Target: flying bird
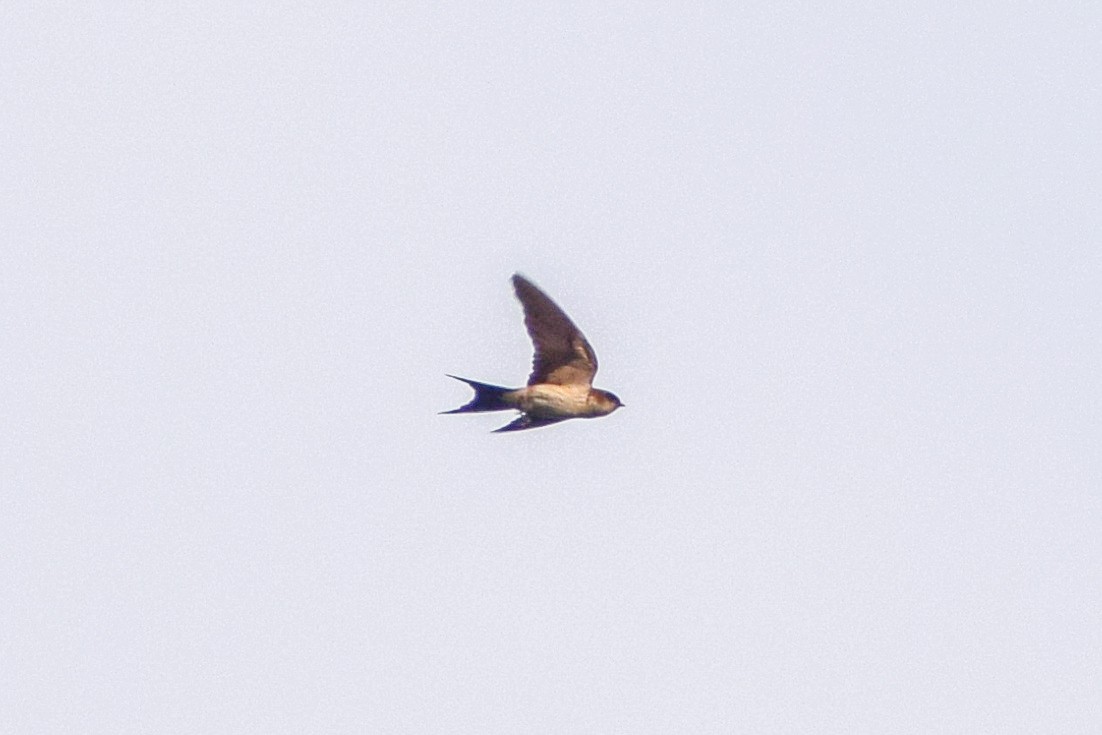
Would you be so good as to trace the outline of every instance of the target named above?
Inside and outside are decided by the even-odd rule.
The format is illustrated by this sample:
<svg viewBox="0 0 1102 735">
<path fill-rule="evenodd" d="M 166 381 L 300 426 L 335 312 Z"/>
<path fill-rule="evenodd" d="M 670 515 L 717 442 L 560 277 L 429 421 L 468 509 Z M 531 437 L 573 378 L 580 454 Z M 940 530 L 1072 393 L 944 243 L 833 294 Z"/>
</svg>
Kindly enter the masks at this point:
<svg viewBox="0 0 1102 735">
<path fill-rule="evenodd" d="M 592 381 L 598 367 L 596 355 L 583 334 L 557 304 L 534 284 L 519 274 L 513 274 L 512 281 L 516 295 L 523 308 L 526 328 L 534 346 L 533 368 L 526 387 L 513 389 L 486 384 L 452 375 L 447 376 L 468 384 L 476 393 L 470 402 L 454 410 L 442 412 L 448 414 L 510 410 L 518 410 L 522 415 L 494 432 L 508 432 L 541 427 L 574 418 L 593 418 L 607 415 L 624 405 L 614 393 L 592 387 Z"/>
</svg>

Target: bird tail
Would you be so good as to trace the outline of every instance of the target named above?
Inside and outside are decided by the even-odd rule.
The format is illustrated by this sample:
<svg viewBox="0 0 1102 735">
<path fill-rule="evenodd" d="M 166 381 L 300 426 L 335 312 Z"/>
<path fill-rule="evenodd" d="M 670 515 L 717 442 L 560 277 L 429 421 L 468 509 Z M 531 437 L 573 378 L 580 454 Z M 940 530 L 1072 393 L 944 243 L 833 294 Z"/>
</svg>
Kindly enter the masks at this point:
<svg viewBox="0 0 1102 735">
<path fill-rule="evenodd" d="M 504 396 L 512 389 L 482 383 L 451 375 L 447 376 L 468 384 L 476 393 L 470 402 L 456 409 L 440 413 L 451 414 L 471 412 L 484 412 L 506 410 L 514 408 L 505 401 Z"/>
</svg>

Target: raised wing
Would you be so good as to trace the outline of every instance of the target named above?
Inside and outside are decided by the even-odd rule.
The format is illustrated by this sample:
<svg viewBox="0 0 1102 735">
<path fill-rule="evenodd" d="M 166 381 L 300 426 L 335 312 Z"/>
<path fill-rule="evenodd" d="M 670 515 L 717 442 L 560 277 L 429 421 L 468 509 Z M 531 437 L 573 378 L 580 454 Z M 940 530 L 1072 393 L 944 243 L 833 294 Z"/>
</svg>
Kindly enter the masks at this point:
<svg viewBox="0 0 1102 735">
<path fill-rule="evenodd" d="M 591 385 L 598 366 L 597 359 L 594 352 L 582 333 L 556 304 L 536 286 L 519 274 L 515 274 L 512 279 L 516 294 L 523 307 L 526 327 L 534 346 L 533 368 L 527 385 L 542 383 L 564 385 Z"/>
</svg>

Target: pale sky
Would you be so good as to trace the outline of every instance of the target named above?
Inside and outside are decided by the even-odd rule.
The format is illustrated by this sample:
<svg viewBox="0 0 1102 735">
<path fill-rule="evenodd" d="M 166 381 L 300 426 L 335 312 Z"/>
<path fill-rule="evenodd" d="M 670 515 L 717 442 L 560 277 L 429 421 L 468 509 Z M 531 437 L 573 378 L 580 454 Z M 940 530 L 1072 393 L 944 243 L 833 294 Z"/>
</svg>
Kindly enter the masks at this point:
<svg viewBox="0 0 1102 735">
<path fill-rule="evenodd" d="M 0 12 L 0 654 L 0 733 L 1102 733 L 1102 73 L 1102 8 L 1094 3 L 1005 4 L 972 10 L 957 3 L 800 5 L 777 4 L 315 3 L 158 5 L 11 3 Z M 512 414 L 439 416 L 470 397 L 446 372 L 514 387 L 526 381 L 532 353 L 508 279 L 520 270 L 546 290 L 585 332 L 601 360 L 596 382 L 628 404 L 612 416 L 505 435 L 489 434 Z"/>
</svg>

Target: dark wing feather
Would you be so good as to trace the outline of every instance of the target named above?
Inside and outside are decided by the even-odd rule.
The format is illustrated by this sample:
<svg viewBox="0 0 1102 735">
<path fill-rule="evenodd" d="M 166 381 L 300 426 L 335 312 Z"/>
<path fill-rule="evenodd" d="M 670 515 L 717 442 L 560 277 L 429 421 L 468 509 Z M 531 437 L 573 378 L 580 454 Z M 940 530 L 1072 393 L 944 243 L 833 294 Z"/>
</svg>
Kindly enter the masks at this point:
<svg viewBox="0 0 1102 735">
<path fill-rule="evenodd" d="M 492 433 L 502 433 L 536 428 L 553 424 L 565 420 L 562 418 L 545 418 L 535 417 L 528 414 L 523 414 L 510 423 L 493 431 Z"/>
<path fill-rule="evenodd" d="M 542 383 L 564 385 L 591 385 L 598 366 L 597 359 L 593 350 L 581 332 L 561 309 L 541 290 L 522 276 L 515 274 L 512 279 L 517 297 L 523 306 L 526 327 L 534 346 L 533 368 L 527 385 Z"/>
</svg>

